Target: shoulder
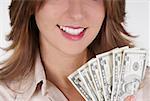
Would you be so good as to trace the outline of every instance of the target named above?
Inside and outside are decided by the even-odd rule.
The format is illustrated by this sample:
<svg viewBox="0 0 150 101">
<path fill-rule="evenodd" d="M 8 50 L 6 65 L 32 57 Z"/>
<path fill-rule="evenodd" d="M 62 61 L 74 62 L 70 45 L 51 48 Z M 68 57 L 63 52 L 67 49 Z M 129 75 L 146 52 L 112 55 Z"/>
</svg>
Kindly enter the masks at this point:
<svg viewBox="0 0 150 101">
<path fill-rule="evenodd" d="M 150 83 L 150 67 L 147 67 L 145 73 L 145 75 L 144 80 L 143 80 L 141 85 L 143 85 L 142 89 L 143 88 L 146 86 L 148 90 L 149 89 L 150 91 L 150 85 L 149 87 Z"/>
<path fill-rule="evenodd" d="M 33 81 L 32 83 L 30 79 L 25 79 L 27 80 L 23 80 L 17 81 L 19 80 L 14 80 L 6 82 L 0 80 L 0 101 L 29 101 L 25 99 L 27 99 L 31 96 L 34 91 L 35 85 L 33 85 Z"/>
<path fill-rule="evenodd" d="M 135 96 L 136 96 L 137 101 L 149 101 L 150 95 L 150 68 L 149 66 L 146 70 L 144 79 L 141 84 L 138 92 L 137 92 Z"/>
<path fill-rule="evenodd" d="M 146 85 L 147 87 L 150 92 L 150 85 L 149 87 L 150 83 L 150 67 L 147 67 L 145 74 L 145 77 L 143 81 L 145 87 Z M 150 96 L 150 93 L 149 94 Z"/>
<path fill-rule="evenodd" d="M 10 89 L 9 88 L 7 85 L 7 84 L 0 80 L 0 101 L 14 101 L 16 96 L 16 94 Z"/>
<path fill-rule="evenodd" d="M 18 101 L 19 98 L 19 101 L 21 101 L 20 98 L 21 97 L 23 97 L 24 96 L 26 91 L 30 89 L 28 88 L 30 88 L 32 84 L 32 79 L 31 81 L 30 75 L 29 77 L 20 79 L 21 78 L 17 79 L 9 80 L 2 81 L 4 80 L 0 80 L 0 101 Z M 28 95 L 27 93 L 26 95 Z"/>
<path fill-rule="evenodd" d="M 143 86 L 148 85 L 149 85 L 150 85 L 150 71 L 150 67 L 148 65 L 145 72 L 145 75 L 144 79 L 142 83 L 143 83 Z M 150 86 L 149 86 L 149 90 L 150 88 Z"/>
</svg>

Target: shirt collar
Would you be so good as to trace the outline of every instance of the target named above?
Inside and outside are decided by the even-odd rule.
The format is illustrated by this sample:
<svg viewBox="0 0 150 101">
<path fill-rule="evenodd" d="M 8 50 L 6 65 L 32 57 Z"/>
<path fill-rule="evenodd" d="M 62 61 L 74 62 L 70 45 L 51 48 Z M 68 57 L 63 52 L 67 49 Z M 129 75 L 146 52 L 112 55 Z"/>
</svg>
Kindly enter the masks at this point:
<svg viewBox="0 0 150 101">
<path fill-rule="evenodd" d="M 23 93 L 24 94 L 19 94 L 17 95 L 17 99 L 20 101 L 22 101 L 22 99 L 26 99 L 28 101 L 34 93 L 35 92 L 38 85 L 38 84 L 42 82 L 41 89 L 42 96 L 43 95 L 47 94 L 46 93 L 46 87 L 47 89 L 46 84 L 47 86 L 46 81 L 46 77 L 43 65 L 41 60 L 40 53 L 38 52 L 35 63 L 35 66 L 31 75 L 32 77 L 28 79 L 26 84 L 24 84 L 22 85 L 30 88 Z M 28 82 L 32 82 L 33 83 L 28 83 Z"/>
<path fill-rule="evenodd" d="M 37 56 L 35 66 L 35 71 L 34 78 L 36 83 L 36 87 L 42 80 L 41 92 L 42 90 L 42 95 L 45 95 L 46 89 L 46 77 L 43 65 L 41 60 L 40 53 L 38 53 Z"/>
<path fill-rule="evenodd" d="M 61 97 L 62 101 L 68 101 L 66 97 L 64 95 L 54 84 L 49 81 L 46 80 L 46 77 L 44 67 L 42 63 L 41 56 L 40 57 L 40 52 L 38 52 L 35 63 L 35 68 L 34 68 L 32 73 L 31 76 L 32 74 L 32 79 L 30 79 L 28 80 L 32 82 L 31 85 L 29 85 L 23 84 L 27 87 L 30 87 L 24 94 L 20 95 L 17 96 L 17 101 L 29 101 L 31 97 L 32 97 L 36 90 L 36 87 L 37 89 L 39 85 L 42 96 L 48 95 L 47 96 L 51 99 L 56 99 L 54 100 L 58 101 Z M 26 100 L 23 100 L 24 99 Z"/>
</svg>

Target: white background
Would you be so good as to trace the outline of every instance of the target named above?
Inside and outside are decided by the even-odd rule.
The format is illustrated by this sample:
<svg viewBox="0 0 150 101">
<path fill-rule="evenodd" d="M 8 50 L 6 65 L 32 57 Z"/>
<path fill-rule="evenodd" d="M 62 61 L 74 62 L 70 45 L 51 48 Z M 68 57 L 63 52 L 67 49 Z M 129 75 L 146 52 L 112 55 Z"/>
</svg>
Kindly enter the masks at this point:
<svg viewBox="0 0 150 101">
<path fill-rule="evenodd" d="M 126 29 L 133 35 L 139 35 L 139 37 L 135 39 L 134 40 L 138 48 L 139 47 L 149 49 L 150 49 L 150 0 L 126 0 L 127 4 L 126 5 L 126 13 L 127 11 L 126 20 Z M 9 22 L 10 24 L 8 13 L 8 6 L 10 2 L 10 0 L 0 0 L 0 47 L 6 47 L 11 43 L 6 42 L 5 39 L 5 35 L 9 33 L 11 28 L 10 29 Z M 2 55 L 6 52 L 3 52 L 1 49 L 0 51 L 0 59 L 2 58 L 6 58 L 7 56 Z"/>
</svg>

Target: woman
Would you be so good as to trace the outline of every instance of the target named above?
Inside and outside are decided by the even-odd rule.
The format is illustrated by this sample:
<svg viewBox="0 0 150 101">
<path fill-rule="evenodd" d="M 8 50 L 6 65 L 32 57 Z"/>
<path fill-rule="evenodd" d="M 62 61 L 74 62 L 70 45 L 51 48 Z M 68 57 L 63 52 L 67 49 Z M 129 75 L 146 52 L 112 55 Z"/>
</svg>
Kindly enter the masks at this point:
<svg viewBox="0 0 150 101">
<path fill-rule="evenodd" d="M 0 71 L 0 100 L 3 101 L 64 101 L 84 101 L 84 100 L 68 80 L 66 77 L 97 54 L 110 50 L 116 47 L 128 46 L 132 47 L 131 42 L 124 37 L 124 35 L 130 36 L 124 29 L 122 25 L 124 21 L 125 11 L 125 0 L 59 0 L 18 0 L 12 0 L 10 7 L 10 15 L 12 30 L 8 37 L 9 40 L 12 40 L 12 43 L 10 47 L 6 49 L 8 51 L 14 49 L 13 55 L 4 63 L 2 68 Z M 133 96 L 126 98 L 126 101 L 131 101 L 135 98 Z"/>
</svg>

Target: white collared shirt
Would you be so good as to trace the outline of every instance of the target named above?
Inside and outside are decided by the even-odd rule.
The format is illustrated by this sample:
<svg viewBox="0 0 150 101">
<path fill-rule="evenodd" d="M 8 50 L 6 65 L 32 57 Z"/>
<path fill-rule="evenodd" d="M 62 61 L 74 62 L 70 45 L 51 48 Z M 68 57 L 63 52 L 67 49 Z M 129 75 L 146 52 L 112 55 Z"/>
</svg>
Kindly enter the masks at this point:
<svg viewBox="0 0 150 101">
<path fill-rule="evenodd" d="M 64 95 L 56 86 L 46 79 L 44 68 L 42 64 L 40 56 L 38 54 L 36 61 L 35 68 L 34 70 L 29 77 L 21 82 L 21 85 L 19 82 L 19 86 L 18 86 L 17 81 L 18 80 L 9 83 L 10 87 L 14 87 L 12 88 L 19 87 L 25 91 L 17 93 L 16 91 L 16 93 L 11 90 L 5 83 L 0 81 L 0 101 L 68 101 L 66 97 Z M 136 100 L 137 101 L 150 101 L 150 69 L 147 69 L 146 72 L 145 80 L 143 81 L 144 87 L 143 87 L 135 94 Z"/>
</svg>

